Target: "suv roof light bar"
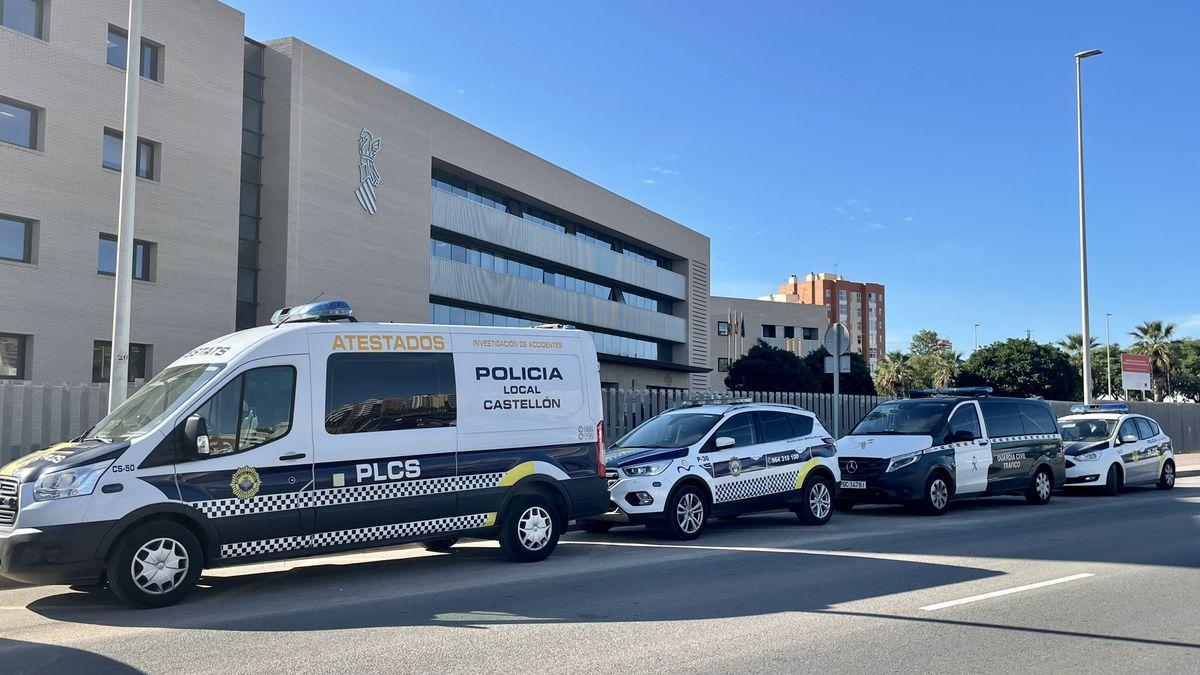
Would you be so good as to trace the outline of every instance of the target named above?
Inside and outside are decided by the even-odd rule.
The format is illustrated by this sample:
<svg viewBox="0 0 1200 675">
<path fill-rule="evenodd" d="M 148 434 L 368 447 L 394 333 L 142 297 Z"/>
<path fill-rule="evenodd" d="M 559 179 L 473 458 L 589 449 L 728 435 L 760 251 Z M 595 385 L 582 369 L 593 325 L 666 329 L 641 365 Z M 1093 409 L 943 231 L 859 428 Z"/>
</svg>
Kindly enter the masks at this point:
<svg viewBox="0 0 1200 675">
<path fill-rule="evenodd" d="M 276 311 L 271 318 L 270 323 L 276 325 L 291 322 L 323 322 L 343 320 L 353 322 L 358 321 L 354 318 L 352 309 L 349 303 L 343 300 L 325 300 L 289 307 L 285 307 Z"/>
<path fill-rule="evenodd" d="M 1072 405 L 1069 410 L 1073 413 L 1106 412 L 1123 413 L 1127 413 L 1130 409 L 1127 403 L 1104 403 L 1082 404 Z"/>
<path fill-rule="evenodd" d="M 942 396 L 973 396 L 977 397 L 986 396 L 990 396 L 993 392 L 993 388 L 986 386 L 979 386 L 975 387 L 962 387 L 910 390 L 908 393 L 910 398 L 926 398 Z"/>
<path fill-rule="evenodd" d="M 708 405 L 743 405 L 755 403 L 752 397 L 742 397 L 720 396 L 715 395 L 710 397 L 704 397 L 687 400 L 676 405 L 671 409 L 682 409 L 698 407 Z"/>
</svg>

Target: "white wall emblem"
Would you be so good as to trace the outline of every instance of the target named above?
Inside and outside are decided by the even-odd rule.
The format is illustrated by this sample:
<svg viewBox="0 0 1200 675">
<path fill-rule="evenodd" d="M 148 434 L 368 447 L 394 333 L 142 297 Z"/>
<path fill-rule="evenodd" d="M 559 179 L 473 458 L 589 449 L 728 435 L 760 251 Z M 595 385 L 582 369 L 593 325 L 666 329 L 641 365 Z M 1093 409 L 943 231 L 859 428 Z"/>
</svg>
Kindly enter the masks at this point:
<svg viewBox="0 0 1200 675">
<path fill-rule="evenodd" d="M 368 213 L 374 215 L 377 211 L 378 207 L 376 195 L 374 188 L 380 184 L 380 177 L 375 167 L 374 158 L 380 147 L 381 140 L 373 135 L 369 129 L 364 128 L 360 133 L 359 143 L 360 159 L 360 187 L 356 189 L 355 194 L 362 208 Z"/>
</svg>

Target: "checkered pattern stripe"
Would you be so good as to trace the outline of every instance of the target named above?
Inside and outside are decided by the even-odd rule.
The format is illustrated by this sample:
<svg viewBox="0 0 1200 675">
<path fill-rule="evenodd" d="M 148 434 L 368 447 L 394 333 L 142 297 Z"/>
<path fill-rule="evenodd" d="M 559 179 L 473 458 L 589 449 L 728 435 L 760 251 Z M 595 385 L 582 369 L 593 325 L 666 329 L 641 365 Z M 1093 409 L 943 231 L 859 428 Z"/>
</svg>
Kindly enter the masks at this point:
<svg viewBox="0 0 1200 675">
<path fill-rule="evenodd" d="M 1041 434 L 1039 435 L 1031 435 L 991 437 L 990 441 L 1001 443 L 1032 440 L 1057 440 L 1061 437 L 1056 434 Z M 930 453 L 954 449 L 959 447 L 974 446 L 978 444 L 974 441 L 962 441 L 960 442 L 951 443 L 931 447 L 925 450 L 925 453 Z"/>
<path fill-rule="evenodd" d="M 477 529 L 485 526 L 491 514 L 483 513 L 427 520 L 317 533 L 309 535 L 240 542 L 221 545 L 219 557 L 228 558 L 254 556 L 306 548 L 317 548 L 380 540 L 398 539 L 431 534 Z"/>
<path fill-rule="evenodd" d="M 715 485 L 715 502 L 721 503 L 752 498 L 796 490 L 796 481 L 801 471 L 797 470 L 763 476 L 759 476 L 722 484 Z"/>
<path fill-rule="evenodd" d="M 504 473 L 487 473 L 437 478 L 323 489 L 282 494 L 262 495 L 246 500 L 235 498 L 189 502 L 190 505 L 198 509 L 210 519 L 272 512 L 293 509 L 329 506 L 482 489 L 497 487 Z"/>
</svg>

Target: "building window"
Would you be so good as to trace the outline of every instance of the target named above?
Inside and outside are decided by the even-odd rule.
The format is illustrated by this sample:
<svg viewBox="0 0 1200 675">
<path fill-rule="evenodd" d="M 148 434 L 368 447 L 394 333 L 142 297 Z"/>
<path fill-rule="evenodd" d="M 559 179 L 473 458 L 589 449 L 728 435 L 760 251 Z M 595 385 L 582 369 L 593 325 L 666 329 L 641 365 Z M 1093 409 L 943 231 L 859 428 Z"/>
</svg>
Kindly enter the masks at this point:
<svg viewBox="0 0 1200 675">
<path fill-rule="evenodd" d="M 155 243 L 134 239 L 134 257 L 132 278 L 144 281 L 153 281 L 153 260 L 156 248 Z M 98 273 L 108 275 L 115 275 L 116 271 L 117 243 L 117 236 L 101 233 L 99 237 L 98 254 Z"/>
<path fill-rule="evenodd" d="M 730 332 L 730 322 L 726 321 L 717 321 L 717 332 L 719 336 L 728 336 Z"/>
<path fill-rule="evenodd" d="M 831 289 L 825 289 L 824 293 L 826 298 L 830 298 L 831 296 Z"/>
<path fill-rule="evenodd" d="M 762 324 L 762 337 L 767 338 L 773 338 L 777 337 L 777 328 L 775 325 L 767 324 Z"/>
<path fill-rule="evenodd" d="M 0 215 L 0 259 L 9 260 L 27 263 L 32 262 L 34 225 L 32 221 L 4 215 Z"/>
<path fill-rule="evenodd" d="M 105 128 L 103 140 L 102 165 L 106 168 L 116 171 L 122 171 L 122 154 L 123 136 L 122 132 Z M 139 138 L 137 144 L 137 176 L 152 180 L 157 178 L 157 170 L 156 163 L 158 152 L 158 144 L 145 139 Z"/>
<path fill-rule="evenodd" d="M 718 357 L 717 362 L 717 368 L 719 372 L 728 372 L 730 367 L 730 359 L 726 357 Z"/>
<path fill-rule="evenodd" d="M 456 395 L 453 357 L 449 354 L 336 354 L 329 357 L 327 363 L 326 406 L 325 429 L 328 434 L 342 434 L 451 427 L 456 425 Z"/>
<path fill-rule="evenodd" d="M 802 327 L 802 340 L 818 340 L 818 329 L 814 327 Z"/>
<path fill-rule="evenodd" d="M 783 326 L 783 337 L 786 339 L 795 339 L 795 327 L 791 326 Z"/>
<path fill-rule="evenodd" d="M 146 78 L 157 81 L 161 81 L 162 46 L 143 37 L 141 47 L 139 75 Z M 108 30 L 107 43 L 107 63 L 118 68 L 125 69 L 126 63 L 128 38 L 126 30 L 110 25 Z"/>
<path fill-rule="evenodd" d="M 844 290 L 838 290 L 838 297 L 840 303 L 845 303 L 847 299 L 847 292 Z"/>
<path fill-rule="evenodd" d="M 0 333 L 0 379 L 27 380 L 26 365 L 26 357 L 28 346 L 29 336 L 25 335 L 6 333 Z"/>
<path fill-rule="evenodd" d="M 0 24 L 11 29 L 39 38 L 43 38 L 43 22 L 44 4 L 43 0 L 0 0 Z"/>
<path fill-rule="evenodd" d="M 38 149 L 38 136 L 39 120 L 41 113 L 39 109 L 8 99 L 0 98 L 0 141 L 32 149 Z"/>
<path fill-rule="evenodd" d="M 112 346 L 110 341 L 95 340 L 93 349 L 92 382 L 97 383 L 110 382 Z M 146 380 L 148 357 L 152 347 L 146 344 L 130 343 L 129 348 L 128 381 L 132 382 L 139 379 Z"/>
</svg>

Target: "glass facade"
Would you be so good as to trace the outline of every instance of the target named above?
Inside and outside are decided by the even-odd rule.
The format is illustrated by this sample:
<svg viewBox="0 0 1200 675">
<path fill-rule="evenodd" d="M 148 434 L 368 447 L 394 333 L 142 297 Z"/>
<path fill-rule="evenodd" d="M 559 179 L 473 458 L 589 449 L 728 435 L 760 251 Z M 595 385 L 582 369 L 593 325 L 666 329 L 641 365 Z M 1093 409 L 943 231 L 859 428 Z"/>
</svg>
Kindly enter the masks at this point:
<svg viewBox="0 0 1200 675">
<path fill-rule="evenodd" d="M 548 323 L 544 320 L 477 310 L 437 303 L 430 303 L 429 323 L 444 325 L 498 326 L 505 327 L 529 327 Z M 591 330 L 584 330 L 592 336 L 598 353 L 625 357 L 654 360 L 667 359 L 669 355 L 669 348 L 656 342 L 622 336 Z"/>
<path fill-rule="evenodd" d="M 659 300 L 628 291 L 616 290 L 611 286 L 586 280 L 536 265 L 521 262 L 484 248 L 447 242 L 434 238 L 431 242 L 431 256 L 456 261 L 500 273 L 554 286 L 593 297 L 597 297 L 627 304 L 650 311 L 671 313 L 672 302 Z"/>
<path fill-rule="evenodd" d="M 599 232 L 533 206 L 525 204 L 518 200 L 442 170 L 433 169 L 431 181 L 432 187 L 519 217 L 557 232 L 582 239 L 592 244 L 615 251 L 644 263 L 671 270 L 671 259 L 660 256 L 614 237 Z"/>
<path fill-rule="evenodd" d="M 264 46 L 247 39 L 244 45 L 243 102 L 243 116 L 238 261 L 235 326 L 238 331 L 257 325 L 259 260 L 260 237 L 259 233 L 260 215 L 262 122 L 264 79 Z"/>
</svg>

